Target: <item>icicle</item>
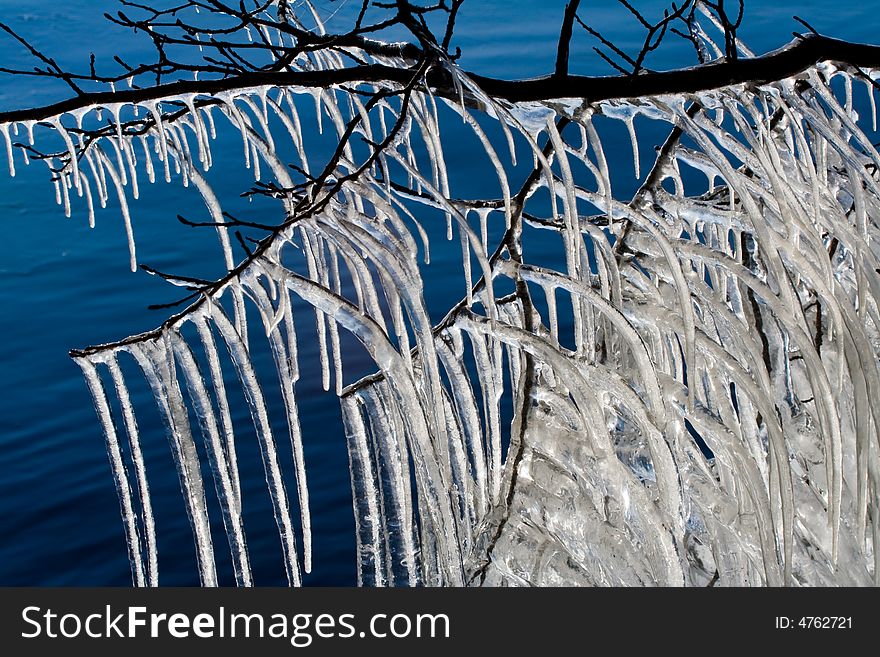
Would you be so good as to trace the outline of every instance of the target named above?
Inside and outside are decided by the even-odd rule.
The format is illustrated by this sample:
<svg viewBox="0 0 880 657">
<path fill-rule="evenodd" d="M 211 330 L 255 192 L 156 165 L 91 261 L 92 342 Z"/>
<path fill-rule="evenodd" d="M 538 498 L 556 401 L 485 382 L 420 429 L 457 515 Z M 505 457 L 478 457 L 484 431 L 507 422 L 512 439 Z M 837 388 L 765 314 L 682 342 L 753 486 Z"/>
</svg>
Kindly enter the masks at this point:
<svg viewBox="0 0 880 657">
<path fill-rule="evenodd" d="M 237 370 L 251 413 L 260 444 L 267 483 L 272 501 L 276 521 L 284 553 L 284 559 L 288 578 L 291 585 L 301 586 L 301 577 L 297 555 L 295 539 L 290 517 L 286 492 L 279 465 L 276 447 L 261 389 L 247 351 L 234 327 L 229 321 L 222 309 L 214 305 L 211 310 L 211 317 L 224 339 Z"/>
<path fill-rule="evenodd" d="M 219 200 L 207 181 L 193 165 L 189 170 L 189 174 L 202 197 L 209 212 L 212 222 L 216 224 L 217 235 L 223 255 L 225 268 L 229 271 L 234 269 L 235 263 L 228 232 L 228 228 L 224 225 L 225 220 Z M 236 322 L 238 323 L 242 310 L 237 305 L 235 311 Z"/>
<path fill-rule="evenodd" d="M 346 429 L 352 486 L 352 496 L 354 503 L 360 567 L 359 574 L 359 585 L 383 586 L 386 582 L 382 554 L 379 521 L 381 514 L 379 508 L 379 497 L 367 442 L 367 437 L 360 411 L 352 397 L 343 397 L 341 401 Z M 372 580 L 363 581 L 363 574 L 372 574 Z M 362 511 L 359 507 L 362 503 L 366 508 Z M 372 573 L 368 572 L 372 564 Z"/>
<path fill-rule="evenodd" d="M 181 128 L 173 124 L 166 127 L 166 132 L 170 137 L 169 144 L 170 152 L 174 157 L 175 169 L 175 173 L 181 176 L 181 181 L 184 188 L 189 187 L 189 170 L 195 166 L 190 165 L 192 161 L 190 157 L 186 140 Z"/>
<path fill-rule="evenodd" d="M 450 382 L 451 394 L 461 418 L 462 429 L 468 440 L 468 448 L 473 462 L 475 499 L 475 511 L 479 517 L 486 513 L 491 495 L 487 472 L 487 454 L 484 444 L 476 402 L 459 348 L 454 349 L 446 342 L 452 342 L 456 339 L 448 330 L 438 344 L 438 352 Z M 456 338 L 460 340 L 460 335 Z"/>
<path fill-rule="evenodd" d="M 212 540 L 198 453 L 193 440 L 188 415 L 176 377 L 175 366 L 163 341 L 154 343 L 139 343 L 130 345 L 127 350 L 138 362 L 149 384 L 164 421 L 171 445 L 182 492 L 192 528 L 202 586 L 217 586 L 217 581 Z"/>
<path fill-rule="evenodd" d="M 264 102 L 262 109 L 258 108 L 254 102 L 246 95 L 241 96 L 241 100 L 251 111 L 259 124 L 263 137 L 266 141 L 270 151 L 275 151 L 275 146 L 271 131 L 268 125 L 268 117 L 265 102 L 265 97 L 266 89 L 261 87 L 257 90 Z"/>
<path fill-rule="evenodd" d="M 81 180 L 81 184 L 86 196 L 88 212 L 88 223 L 90 228 L 95 228 L 95 209 L 90 186 L 87 178 L 84 173 L 80 172 Z"/>
<path fill-rule="evenodd" d="M 59 178 L 59 185 L 63 199 L 64 213 L 66 218 L 71 218 L 71 207 L 69 189 L 68 181 L 70 176 L 62 172 L 58 174 Z"/>
<path fill-rule="evenodd" d="M 132 272 L 137 272 L 137 263 L 134 236 L 127 201 L 122 183 L 118 175 L 109 159 L 100 147 L 96 145 L 96 150 L 102 170 L 106 169 L 115 185 L 125 226 L 128 243 L 130 259 L 130 267 Z"/>
<path fill-rule="evenodd" d="M 601 142 L 589 115 L 585 115 L 584 120 L 591 145 L 592 145 L 601 174 L 599 182 L 606 200 L 607 214 L 610 222 L 614 222 L 610 207 L 613 198 L 611 186 L 611 180 L 607 162 Z"/>
<path fill-rule="evenodd" d="M 493 210 L 493 208 L 477 208 L 475 211 L 479 217 L 480 225 L 480 233 L 482 241 L 484 254 L 489 255 L 488 236 L 488 216 Z"/>
<path fill-rule="evenodd" d="M 635 176 L 636 180 L 640 179 L 640 164 L 639 149 L 637 137 L 634 124 L 634 117 L 630 116 L 625 122 L 630 136 L 632 149 L 634 168 Z"/>
<path fill-rule="evenodd" d="M 284 98 L 287 102 L 290 111 L 290 115 L 284 112 L 283 108 L 280 102 L 276 102 L 269 98 L 270 103 L 275 110 L 278 117 L 282 122 L 292 139 L 298 155 L 300 159 L 300 164 L 306 174 L 309 174 L 309 162 L 304 149 L 301 124 L 295 103 L 289 90 L 284 89 Z"/>
<path fill-rule="evenodd" d="M 202 429 L 206 449 L 212 466 L 217 494 L 222 509 L 236 580 L 239 586 L 252 586 L 252 579 L 241 513 L 240 497 L 235 492 L 230 475 L 230 466 L 226 459 L 226 451 L 221 440 L 215 415 L 203 380 L 192 352 L 180 336 L 173 332 L 169 334 L 171 346 L 184 374 L 192 403 Z"/>
<path fill-rule="evenodd" d="M 158 134 L 157 139 L 160 160 L 163 161 L 165 181 L 171 182 L 169 155 L 167 145 L 168 138 L 162 117 L 161 111 L 157 102 L 153 101 L 144 104 L 152 116 L 155 124 L 155 129 Z"/>
<path fill-rule="evenodd" d="M 852 77 L 849 75 L 844 75 L 845 99 L 845 110 L 848 116 L 854 119 L 857 119 L 853 112 L 853 96 Z"/>
<path fill-rule="evenodd" d="M 548 322 L 553 343 L 557 346 L 559 345 L 559 328 L 557 316 L 556 295 L 554 286 L 545 286 L 544 289 L 545 296 L 548 308 Z"/>
<path fill-rule="evenodd" d="M 304 571 L 310 574 L 312 567 L 312 544 L 309 496 L 300 422 L 294 387 L 296 371 L 292 364 L 296 358 L 295 337 L 289 334 L 287 346 L 278 330 L 268 330 L 267 335 L 269 339 L 278 376 L 286 411 L 290 439 L 294 462 L 303 537 Z M 272 304 L 257 280 L 249 288 L 267 318 L 271 314 Z M 279 310 L 275 314 L 282 318 L 290 318 L 290 309 L 289 293 L 284 287 L 280 292 Z M 285 323 L 290 331 L 292 327 L 292 318 Z M 292 351 L 288 345 L 293 345 Z"/>
<path fill-rule="evenodd" d="M 331 342 L 334 365 L 334 375 L 337 396 L 341 396 L 343 388 L 343 373 L 342 356 L 338 328 L 335 322 L 330 322 L 330 328 Z M 328 243 L 331 266 L 332 288 L 336 294 L 341 294 L 341 282 L 339 268 L 338 258 L 335 247 Z"/>
<path fill-rule="evenodd" d="M 512 216 L 512 198 L 506 171 L 488 137 L 471 114 L 462 108 L 462 113 L 463 117 L 480 141 L 495 170 L 501 188 L 504 201 L 506 224 L 509 229 Z"/>
<path fill-rule="evenodd" d="M 106 204 L 108 199 L 108 195 L 106 183 L 106 178 L 103 166 L 100 160 L 96 163 L 94 153 L 90 150 L 86 152 L 85 158 L 91 172 L 93 180 L 95 184 L 101 208 L 106 208 Z"/>
<path fill-rule="evenodd" d="M 477 334 L 469 335 L 472 345 L 482 392 L 483 405 L 487 423 L 488 444 L 488 484 L 490 495 L 494 504 L 499 503 L 501 490 L 501 433 L 498 403 L 500 396 L 499 382 L 496 375 L 496 369 L 490 359 L 489 353 L 484 336 Z"/>
<path fill-rule="evenodd" d="M 466 235 L 462 232 L 460 236 L 462 255 L 464 279 L 467 298 L 467 304 L 469 308 L 473 305 L 473 282 L 472 277 L 470 252 Z"/>
<path fill-rule="evenodd" d="M 122 148 L 129 166 L 129 174 L 131 182 L 132 192 L 132 196 L 136 201 L 139 197 L 139 187 L 137 161 L 133 145 L 129 139 L 122 142 Z"/>
<path fill-rule="evenodd" d="M 877 131 L 877 110 L 874 92 L 874 83 L 870 78 L 865 81 L 871 109 L 872 127 L 872 131 L 876 133 Z"/>
<path fill-rule="evenodd" d="M 220 415 L 220 422 L 223 435 L 223 447 L 225 452 L 234 498 L 240 513 L 241 507 L 241 492 L 240 481 L 237 464 L 237 454 L 235 446 L 235 439 L 231 415 L 216 343 L 211 332 L 210 324 L 206 316 L 202 315 L 194 320 L 200 339 L 205 351 L 209 367 L 209 377 L 212 383 L 215 398 Z"/>
<path fill-rule="evenodd" d="M 69 134 L 67 130 L 63 125 L 61 121 L 61 117 L 57 117 L 52 124 L 64 142 L 68 152 L 69 164 L 77 184 L 77 190 L 80 191 L 79 184 L 79 173 L 77 153 Z M 8 144 L 8 135 L 3 135 L 7 137 Z M 10 172 L 14 175 L 14 171 Z M 69 207 L 67 211 L 69 212 Z M 10 159 L 11 162 L 11 154 Z"/>
<path fill-rule="evenodd" d="M 144 156 L 148 179 L 151 184 L 155 183 L 155 171 L 148 143 L 146 137 L 141 137 L 140 139 L 144 152 Z"/>
<path fill-rule="evenodd" d="M 61 189 L 60 182 L 58 177 L 54 177 L 52 180 L 54 188 L 55 194 L 55 201 L 57 205 L 62 205 Z M 51 167 L 51 163 L 47 164 Z"/>
<path fill-rule="evenodd" d="M 215 124 L 212 112 L 213 106 L 208 105 L 198 111 L 203 111 L 205 116 L 207 120 L 210 138 L 213 140 L 217 138 L 217 133 Z"/>
<path fill-rule="evenodd" d="M 203 166 L 203 170 L 207 171 L 210 164 L 208 137 L 198 109 L 195 107 L 195 94 L 183 96 L 182 99 L 188 110 L 193 124 L 193 128 L 196 135 L 198 147 L 198 157 L 199 161 Z"/>
<path fill-rule="evenodd" d="M 134 585 L 142 587 L 146 585 L 136 518 L 133 508 L 131 490 L 117 437 L 115 426 L 104 386 L 93 364 L 83 357 L 75 360 L 84 373 L 99 418 L 103 428 L 112 469 L 120 504 L 125 528 Z"/>
<path fill-rule="evenodd" d="M 9 173 L 11 177 L 15 177 L 16 174 L 13 155 L 12 142 L 9 133 L 9 124 L 2 123 L 4 124 L 0 124 L 0 134 L 2 134 L 5 140 L 7 156 L 8 161 Z"/>
<path fill-rule="evenodd" d="M 380 485 L 387 481 L 386 490 L 380 488 L 383 526 L 389 562 L 395 558 L 395 552 L 400 553 L 398 569 L 393 562 L 388 564 L 389 581 L 396 584 L 398 579 L 406 585 L 416 586 L 419 581 L 416 547 L 416 540 L 414 535 L 415 523 L 409 468 L 409 452 L 406 443 L 404 423 L 387 385 L 376 383 L 358 393 L 357 397 L 369 419 L 371 435 Z"/>
<path fill-rule="evenodd" d="M 318 128 L 318 133 L 323 135 L 323 109 L 322 105 L 323 95 L 323 91 L 319 89 L 317 90 L 311 90 L 310 92 L 314 100 L 315 106 L 315 112 Z"/>
<path fill-rule="evenodd" d="M 123 130 L 122 121 L 120 116 L 122 107 L 122 104 L 118 103 L 113 103 L 105 106 L 112 116 L 112 123 L 115 130 L 118 143 L 122 145 L 123 139 Z"/>
<path fill-rule="evenodd" d="M 322 386 L 325 391 L 329 391 L 330 385 L 330 371 L 325 329 L 326 323 L 326 319 L 323 313 L 316 309 L 315 313 L 318 337 L 319 354 L 321 366 L 322 378 Z M 303 239 L 310 277 L 314 280 L 319 278 L 319 266 L 312 238 L 305 230 L 302 226 L 300 232 Z"/>
<path fill-rule="evenodd" d="M 158 586 L 158 560 L 155 525 L 145 466 L 141 449 L 137 424 L 127 387 L 125 383 L 115 355 L 106 361 L 120 405 L 132 455 L 132 461 L 135 468 L 142 513 L 144 538 L 147 554 L 145 584 L 153 587 Z"/>
</svg>

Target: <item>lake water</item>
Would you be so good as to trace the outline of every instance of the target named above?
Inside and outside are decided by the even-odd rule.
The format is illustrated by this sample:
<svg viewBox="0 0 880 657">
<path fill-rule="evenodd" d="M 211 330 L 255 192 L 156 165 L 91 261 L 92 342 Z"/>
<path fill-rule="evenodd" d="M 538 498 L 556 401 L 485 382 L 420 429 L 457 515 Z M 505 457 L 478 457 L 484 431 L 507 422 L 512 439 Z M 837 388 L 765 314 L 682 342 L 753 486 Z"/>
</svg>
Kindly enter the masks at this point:
<svg viewBox="0 0 880 657">
<path fill-rule="evenodd" d="M 16 178 L 0 175 L 0 538 L 0 585 L 125 585 L 131 583 L 119 510 L 102 438 L 83 379 L 66 352 L 71 348 L 110 341 L 154 327 L 164 319 L 163 311 L 146 311 L 146 305 L 174 300 L 176 290 L 156 278 L 128 271 L 123 224 L 114 208 L 99 214 L 97 228 L 89 231 L 82 210 L 67 220 L 57 206 L 43 166 L 20 167 Z M 313 371 L 298 386 L 310 483 L 315 541 L 315 568 L 306 585 L 350 585 L 355 583 L 355 557 L 348 466 L 335 395 L 324 393 Z M 463 48 L 463 67 L 483 74 L 514 78 L 542 74 L 551 71 L 564 1 L 467 0 L 458 23 L 458 44 Z M 117 52 L 130 62 L 148 54 L 143 41 L 108 25 L 101 15 L 116 4 L 100 0 L 15 2 L 0 0 L 0 17 L 65 64 L 87 63 L 89 51 L 108 63 Z M 175 219 L 177 212 L 198 214 L 201 202 L 196 195 L 174 184 L 148 187 L 133 207 L 140 260 L 164 271 L 209 277 L 220 275 L 215 242 L 202 231 L 182 228 Z M 786 43 L 797 25 L 790 17 L 796 12 L 828 35 L 859 41 L 876 40 L 876 20 L 870 5 L 849 0 L 749 1 L 743 33 L 752 49 L 763 52 Z M 162 584 L 198 584 L 190 533 L 157 416 L 140 418 L 142 434 L 154 437 L 147 444 L 147 460 L 169 466 L 150 470 L 159 529 L 160 570 Z M 276 534 L 269 515 L 262 474 L 255 449 L 242 448 L 244 500 L 257 506 L 248 536 L 257 584 L 284 584 Z M 432 230 L 432 263 L 424 274 L 442 283 L 455 275 L 454 284 L 434 284 L 427 292 L 432 314 L 438 320 L 462 290 L 459 242 L 445 243 L 442 229 Z M 0 75 L 0 110 L 42 105 L 66 96 L 63 86 Z M 248 186 L 239 163 L 240 152 L 232 141 L 229 148 L 215 147 L 214 187 L 227 191 L 230 210 L 244 203 L 235 197 Z M 632 24 L 612 1 L 584 3 L 583 18 L 602 26 L 608 36 L 624 47 L 633 45 Z M 486 194 L 468 148 L 450 146 L 448 156 L 455 194 Z M 0 40 L 0 67 L 27 67 L 33 64 L 19 46 L 4 35 Z M 577 36 L 572 53 L 572 69 L 585 73 L 606 72 Z M 671 49 L 654 67 L 673 66 L 684 51 Z M 635 3 L 649 13 L 663 4 L 653 1 Z M 223 550 L 223 536 L 214 534 L 218 556 Z M 315 364 L 305 340 L 303 359 Z M 449 126 L 450 145 L 461 128 Z M 320 3 L 333 9 L 345 3 Z"/>
</svg>

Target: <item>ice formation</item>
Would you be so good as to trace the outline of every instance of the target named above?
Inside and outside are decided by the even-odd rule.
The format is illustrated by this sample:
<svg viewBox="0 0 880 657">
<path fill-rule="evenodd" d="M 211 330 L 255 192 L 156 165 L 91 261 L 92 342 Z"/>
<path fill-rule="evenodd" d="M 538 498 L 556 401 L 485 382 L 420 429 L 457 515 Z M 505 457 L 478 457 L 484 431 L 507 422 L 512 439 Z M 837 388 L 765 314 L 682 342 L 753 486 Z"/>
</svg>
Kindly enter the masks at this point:
<svg viewBox="0 0 880 657">
<path fill-rule="evenodd" d="M 84 142 L 58 116 L 49 122 L 64 144 L 51 161 L 59 202 L 68 208 L 74 194 L 100 206 L 116 193 L 128 229 L 132 267 L 137 263 L 128 205 L 138 179 L 177 178 L 200 192 L 214 220 L 229 275 L 153 332 L 75 353 L 96 403 L 120 497 L 135 585 L 160 583 L 154 520 L 138 428 L 119 361 L 135 362 L 149 383 L 171 441 L 204 585 L 216 584 L 217 576 L 199 451 L 208 456 L 237 584 L 252 585 L 231 413 L 233 395 L 243 396 L 252 414 L 289 583 L 297 586 L 313 560 L 307 483 L 296 390 L 300 373 L 295 322 L 316 322 L 323 384 L 340 396 L 350 465 L 362 585 L 863 585 L 880 583 L 880 455 L 880 360 L 880 252 L 874 244 L 880 228 L 880 157 L 852 107 L 862 70 L 821 64 L 777 83 L 733 85 L 696 94 L 585 102 L 511 103 L 488 96 L 453 63 L 445 63 L 456 92 L 374 82 L 325 88 L 262 87 L 144 103 L 137 124 L 122 120 L 119 106 L 93 107 L 112 127 Z M 239 131 L 245 162 L 257 180 L 272 180 L 287 221 L 241 263 L 234 262 L 220 199 L 199 171 L 211 167 L 211 144 L 220 129 Z M 442 126 L 452 112 L 469 127 L 498 179 L 498 199 L 457 199 L 446 169 Z M 425 221 L 449 221 L 448 237 L 462 244 L 463 298 L 443 319 L 430 316 L 423 295 L 432 273 L 417 257 L 427 253 Z M 623 146 L 641 186 L 629 201 L 613 194 L 609 143 L 597 121 L 618 122 L 633 140 Z M 354 133 L 383 148 L 374 154 L 346 145 L 328 172 L 303 149 L 305 132 Z M 346 383 L 341 331 L 357 337 L 376 365 L 375 375 Z M 560 255 L 554 267 L 530 263 L 529 237 L 555 235 Z M 669 135 L 647 173 L 637 162 L 649 149 L 637 132 L 650 121 Z M 290 435 L 277 436 L 268 419 L 265 387 L 279 385 Z M 262 339 L 269 343 L 278 376 L 261 378 L 250 359 L 250 345 Z M 306 71 L 341 66 L 338 54 L 317 52 L 297 63 Z M 299 181 L 274 145 L 289 138 L 306 182 Z M 13 136 L 33 125 L 0 125 L 14 174 Z M 525 183 L 511 172 L 514 159 L 535 164 Z M 292 295 L 313 308 L 313 318 L 294 316 Z M 277 444 L 290 440 L 293 463 L 279 461 Z M 506 136 L 496 141 L 484 128 L 488 120 L 500 124 Z M 296 493 L 287 492 L 281 473 L 295 471 Z M 317 124 L 305 123 L 304 102 L 317 108 Z M 263 326 L 248 326 L 248 305 L 258 311 Z M 504 234 L 493 249 L 488 228 Z M 363 92 L 388 92 L 365 104 Z"/>
</svg>

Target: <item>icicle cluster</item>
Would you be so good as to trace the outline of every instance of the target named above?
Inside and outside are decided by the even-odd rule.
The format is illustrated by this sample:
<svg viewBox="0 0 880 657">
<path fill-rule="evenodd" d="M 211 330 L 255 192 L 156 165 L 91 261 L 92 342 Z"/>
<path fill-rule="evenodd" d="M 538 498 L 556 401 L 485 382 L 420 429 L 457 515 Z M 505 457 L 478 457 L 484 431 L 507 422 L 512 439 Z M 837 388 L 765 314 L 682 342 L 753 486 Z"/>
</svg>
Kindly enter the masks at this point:
<svg viewBox="0 0 880 657">
<path fill-rule="evenodd" d="M 213 96 L 173 98 L 135 108 L 144 119 L 133 130 L 119 107 L 90 108 L 110 114 L 114 130 L 85 141 L 70 135 L 60 116 L 51 123 L 67 147 L 52 160 L 59 202 L 69 209 L 71 189 L 91 206 L 117 194 L 136 261 L 127 197 L 137 197 L 138 171 L 194 184 L 216 223 L 229 279 L 156 331 L 77 355 L 93 396 L 113 467 L 136 585 L 158 584 L 157 540 L 138 427 L 119 360 L 132 358 L 144 374 L 166 425 L 193 533 L 203 584 L 218 582 L 196 433 L 210 462 L 238 585 L 252 585 L 230 407 L 239 392 L 251 410 L 290 584 L 299 584 L 312 559 L 308 489 L 295 390 L 300 375 L 293 301 L 313 307 L 323 384 L 340 396 L 351 472 L 361 583 L 366 585 L 577 584 L 640 585 L 860 585 L 880 582 L 880 423 L 873 399 L 880 398 L 880 252 L 875 244 L 880 216 L 880 158 L 853 109 L 857 71 L 823 65 L 764 87 L 734 86 L 692 96 L 638 98 L 591 105 L 570 101 L 512 104 L 489 98 L 453 64 L 447 64 L 457 92 L 442 99 L 416 86 L 405 105 L 399 93 L 366 107 L 359 94 L 343 89 L 256 88 Z M 288 217 L 303 194 L 313 203 L 332 191 L 319 211 L 286 223 L 264 248 L 236 267 L 218 198 L 200 172 L 210 167 L 217 109 L 241 133 L 244 159 L 258 180 L 267 167 Z M 341 139 L 350 121 L 369 144 L 389 143 L 371 162 L 350 143 L 321 186 L 297 185 L 275 142 L 289 138 L 306 175 L 321 171 L 305 149 L 303 135 L 322 126 L 303 125 L 297 108 L 303 98 L 314 99 L 318 121 L 329 119 Z M 441 127 L 453 112 L 474 133 L 497 176 L 499 199 L 461 200 L 450 190 Z M 429 246 L 420 221 L 447 220 L 448 238 L 461 240 L 464 277 L 461 302 L 442 319 L 430 316 L 423 297 L 431 272 L 416 257 Z M 613 193 L 612 147 L 597 116 L 621 123 L 632 138 L 632 168 L 641 186 L 629 202 Z M 377 374 L 345 386 L 340 329 L 356 336 L 376 364 Z M 281 463 L 263 389 L 280 386 L 294 463 Z M 646 170 L 638 126 L 665 124 L 669 137 Z M 251 363 L 251 343 L 267 339 L 278 377 L 268 381 Z M 556 261 L 530 264 L 529 240 L 539 233 L 556 238 Z M 534 175 L 524 188 L 511 171 L 518 151 L 533 161 Z M 298 523 L 281 473 L 295 470 Z M 341 66 L 338 54 L 317 53 L 309 66 Z M 3 125 L 13 173 L 12 135 L 34 126 Z M 488 117 L 504 130 L 500 145 L 483 128 Z M 247 305 L 262 317 L 262 331 L 248 330 Z M 233 367 L 238 390 L 230 391 L 223 364 Z M 505 235 L 497 250 L 489 242 L 490 226 Z"/>
</svg>

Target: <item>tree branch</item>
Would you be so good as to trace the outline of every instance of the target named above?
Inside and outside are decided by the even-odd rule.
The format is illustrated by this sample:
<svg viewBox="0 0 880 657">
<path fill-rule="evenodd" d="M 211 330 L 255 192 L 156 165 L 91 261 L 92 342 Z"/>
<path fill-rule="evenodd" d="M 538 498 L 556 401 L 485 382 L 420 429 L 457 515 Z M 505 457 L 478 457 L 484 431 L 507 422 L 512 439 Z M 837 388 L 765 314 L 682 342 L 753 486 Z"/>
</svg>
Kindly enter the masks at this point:
<svg viewBox="0 0 880 657">
<path fill-rule="evenodd" d="M 580 2 L 580 0 L 572 0 L 566 5 L 558 45 L 555 72 L 556 77 L 565 78 L 568 74 L 569 65 L 570 43 L 572 36 L 573 25 Z"/>
<path fill-rule="evenodd" d="M 705 91 L 739 83 L 761 84 L 794 76 L 820 61 L 834 61 L 862 67 L 880 67 L 880 46 L 852 43 L 818 35 L 803 35 L 784 47 L 760 57 L 719 62 L 683 69 L 632 76 L 594 77 L 568 75 L 561 79 L 554 75 L 522 80 L 505 80 L 473 74 L 468 74 L 490 97 L 514 102 L 548 100 L 558 98 L 579 98 L 591 103 L 614 99 Z M 374 64 L 334 70 L 286 72 L 257 72 L 216 80 L 181 81 L 140 89 L 88 93 L 43 107 L 0 113 L 0 123 L 45 119 L 92 105 L 115 103 L 139 103 L 185 94 L 215 94 L 225 91 L 266 85 L 283 86 L 323 87 L 361 82 L 387 82 L 405 85 L 410 82 L 412 72 L 407 69 Z M 446 71 L 435 68 L 427 73 L 426 80 L 434 92 L 455 99 L 458 93 Z"/>
</svg>

